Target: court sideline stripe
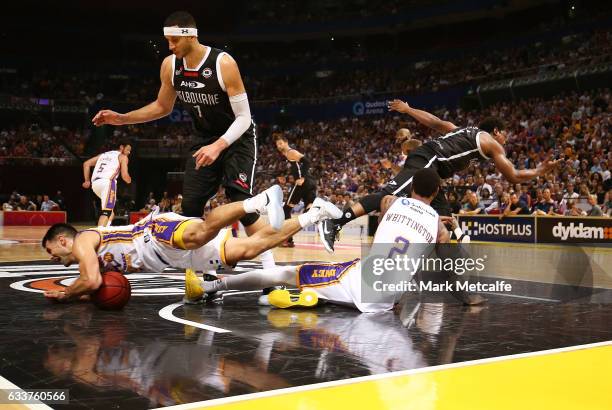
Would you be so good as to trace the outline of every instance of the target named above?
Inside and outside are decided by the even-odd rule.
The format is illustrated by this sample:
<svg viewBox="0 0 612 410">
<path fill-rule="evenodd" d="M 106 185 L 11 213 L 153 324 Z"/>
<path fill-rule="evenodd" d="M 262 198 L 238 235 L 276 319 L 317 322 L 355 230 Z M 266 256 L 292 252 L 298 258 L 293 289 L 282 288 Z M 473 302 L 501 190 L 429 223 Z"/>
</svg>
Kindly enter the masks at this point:
<svg viewBox="0 0 612 410">
<path fill-rule="evenodd" d="M 477 365 L 541 356 L 607 346 L 612 346 L 612 340 L 600 342 L 545 350 L 534 352 L 530 352 L 504 356 L 440 365 L 374 375 L 353 378 L 293 387 L 222 398 L 178 405 L 159 408 L 157 409 L 174 410 L 179 410 L 209 407 L 255 399 L 308 391 L 369 381 L 376 381 L 385 379 L 431 372 L 435 371 L 473 366 Z"/>
</svg>

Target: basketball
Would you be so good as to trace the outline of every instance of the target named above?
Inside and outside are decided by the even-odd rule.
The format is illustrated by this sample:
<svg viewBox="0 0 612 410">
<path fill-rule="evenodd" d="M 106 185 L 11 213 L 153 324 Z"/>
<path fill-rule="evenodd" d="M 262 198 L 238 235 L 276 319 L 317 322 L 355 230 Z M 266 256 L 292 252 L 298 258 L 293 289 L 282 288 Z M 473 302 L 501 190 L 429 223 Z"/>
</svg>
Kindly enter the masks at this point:
<svg viewBox="0 0 612 410">
<path fill-rule="evenodd" d="M 106 310 L 121 310 L 128 302 L 131 295 L 131 288 L 129 282 L 125 276 L 118 272 L 107 272 L 102 274 L 102 283 L 98 290 L 91 297 L 92 301 L 98 308 Z"/>
</svg>

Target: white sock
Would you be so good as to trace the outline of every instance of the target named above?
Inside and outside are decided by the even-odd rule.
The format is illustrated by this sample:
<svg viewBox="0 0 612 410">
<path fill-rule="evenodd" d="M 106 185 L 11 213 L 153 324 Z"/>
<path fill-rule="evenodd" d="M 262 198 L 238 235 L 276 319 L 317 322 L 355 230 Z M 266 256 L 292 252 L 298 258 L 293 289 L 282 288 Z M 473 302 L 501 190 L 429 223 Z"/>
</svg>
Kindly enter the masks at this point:
<svg viewBox="0 0 612 410">
<path fill-rule="evenodd" d="M 264 269 L 270 269 L 276 267 L 276 266 L 273 253 L 270 249 L 260 254 L 261 261 Z"/>
<path fill-rule="evenodd" d="M 268 198 L 265 192 L 263 192 L 251 198 L 249 198 L 243 201 L 243 208 L 246 213 L 254 213 L 258 212 L 265 207 L 268 203 Z"/>
<path fill-rule="evenodd" d="M 218 279 L 214 281 L 201 281 L 201 286 L 202 284 L 203 289 L 206 293 L 210 293 L 215 291 L 228 290 L 228 287 L 226 282 L 227 278 L 225 276 L 224 278 Z"/>
<path fill-rule="evenodd" d="M 283 285 L 292 286 L 296 286 L 296 266 L 278 266 L 271 269 L 263 269 L 242 273 L 235 275 L 229 275 L 218 281 L 212 282 L 207 282 L 212 290 L 224 290 L 228 289 L 237 290 L 260 290 L 266 288 Z M 215 287 L 213 283 L 223 281 Z"/>
<path fill-rule="evenodd" d="M 311 225 L 312 225 L 311 219 L 309 213 L 310 211 L 303 213 L 298 216 L 298 220 L 302 228 L 305 228 Z"/>
</svg>

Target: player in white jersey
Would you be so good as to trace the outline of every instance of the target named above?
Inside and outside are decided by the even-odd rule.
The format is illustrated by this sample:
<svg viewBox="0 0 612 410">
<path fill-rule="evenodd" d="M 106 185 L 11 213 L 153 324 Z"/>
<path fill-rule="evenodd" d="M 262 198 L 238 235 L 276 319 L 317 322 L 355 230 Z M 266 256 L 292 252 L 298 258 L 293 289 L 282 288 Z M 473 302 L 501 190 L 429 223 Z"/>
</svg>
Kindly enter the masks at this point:
<svg viewBox="0 0 612 410">
<path fill-rule="evenodd" d="M 91 158 L 83 163 L 83 171 L 84 177 L 83 188 L 88 189 L 91 187 L 94 192 L 101 200 L 101 210 L 98 222 L 98 226 L 108 226 L 112 221 L 114 214 L 113 210 L 116 202 L 117 180 L 119 173 L 126 184 L 131 184 L 131 178 L 128 171 L 128 157 L 131 152 L 131 145 L 128 143 L 121 143 L 118 150 L 106 152 Z M 94 166 L 93 174 L 90 181 L 90 168 Z"/>
<path fill-rule="evenodd" d="M 357 259 L 343 263 L 309 263 L 297 266 L 283 266 L 265 270 L 259 270 L 221 278 L 214 281 L 200 281 L 199 285 L 208 293 L 224 290 L 254 290 L 258 288 L 283 285 L 296 286 L 301 290 L 313 291 L 317 296 L 330 302 L 354 307 L 363 312 L 377 312 L 390 310 L 402 295 L 386 292 L 374 302 L 362 299 L 362 261 Z M 414 174 L 412 198 L 399 198 L 392 196 L 385 196 L 381 209 L 383 213 L 374 240 L 374 244 L 391 244 L 396 243 L 407 246 L 402 253 L 408 252 L 412 257 L 418 258 L 423 250 L 423 246 L 413 246 L 420 254 L 415 254 L 407 244 L 424 244 L 449 243 L 450 235 L 438 214 L 429 204 L 439 191 L 440 177 L 433 169 L 421 169 Z M 270 302 L 274 305 L 281 307 L 277 302 L 289 306 L 292 301 L 282 299 L 290 299 L 289 291 L 277 290 L 270 294 Z M 309 306 L 309 300 L 304 299 L 303 306 Z M 481 298 L 473 301 L 480 303 Z M 371 252 L 368 257 L 374 256 Z"/>
<path fill-rule="evenodd" d="M 74 283 L 62 291 L 46 292 L 44 296 L 62 301 L 72 300 L 91 293 L 98 289 L 102 281 L 101 272 L 107 270 L 127 272 L 141 269 L 146 270 L 160 271 L 167 267 L 188 268 L 206 272 L 220 263 L 233 267 L 240 260 L 252 259 L 263 252 L 276 246 L 305 227 L 331 217 L 336 218 L 341 216 L 341 211 L 332 204 L 321 199 L 316 199 L 311 210 L 293 219 L 285 221 L 282 206 L 282 189 L 277 184 L 254 197 L 215 208 L 204 220 L 200 218 L 188 218 L 172 213 L 158 214 L 133 225 L 118 227 L 99 227 L 79 232 L 69 224 L 56 224 L 49 229 L 42 240 L 42 245 L 55 261 L 67 266 L 78 262 L 80 275 Z M 267 213 L 271 224 L 250 237 L 240 238 L 230 237 L 229 231 L 224 229 L 248 213 Z"/>
</svg>

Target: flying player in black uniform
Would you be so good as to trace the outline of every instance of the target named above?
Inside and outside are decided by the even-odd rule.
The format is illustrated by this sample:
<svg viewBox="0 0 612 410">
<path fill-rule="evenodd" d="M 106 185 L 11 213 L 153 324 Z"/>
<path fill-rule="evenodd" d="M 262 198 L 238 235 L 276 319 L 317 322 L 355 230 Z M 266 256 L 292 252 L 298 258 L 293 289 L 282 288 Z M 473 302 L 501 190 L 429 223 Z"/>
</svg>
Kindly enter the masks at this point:
<svg viewBox="0 0 612 410">
<path fill-rule="evenodd" d="M 224 186 L 226 195 L 232 202 L 239 201 L 252 197 L 257 155 L 257 142 L 255 125 L 252 120 L 247 96 L 236 61 L 224 51 L 199 43 L 195 19 L 187 12 L 180 11 L 171 14 L 164 22 L 164 34 L 172 54 L 164 59 L 161 66 L 161 86 L 156 100 L 142 108 L 122 114 L 109 110 L 100 110 L 92 120 L 97 127 L 104 124 L 121 125 L 149 122 L 163 117 L 171 113 L 177 96 L 183 105 L 189 109 L 196 133 L 196 140 L 190 150 L 185 167 L 182 208 L 185 217 L 202 217 L 206 202 L 215 195 L 220 185 Z M 240 219 L 248 235 L 252 235 L 267 224 L 253 212 Z M 261 257 L 263 265 L 267 268 L 275 266 L 272 251 L 267 251 Z"/>
<path fill-rule="evenodd" d="M 427 112 L 410 107 L 407 103 L 396 99 L 389 103 L 389 110 L 407 114 L 420 123 L 440 133 L 441 137 L 428 141 L 411 152 L 404 163 L 404 167 L 381 191 L 366 196 L 349 208 L 344 209 L 342 218 L 323 222 L 318 225 L 319 234 L 322 242 L 328 252 L 333 252 L 337 234 L 347 222 L 367 213 L 379 210 L 382 199 L 385 195 L 410 196 L 412 177 L 418 169 L 433 167 L 442 179 L 451 178 L 455 173 L 465 170 L 472 161 L 480 161 L 493 160 L 495 166 L 510 183 L 520 183 L 546 174 L 556 166 L 558 161 L 545 160 L 536 169 L 517 170 L 508 159 L 503 146 L 506 141 L 505 125 L 501 119 L 494 117 L 485 118 L 477 127 L 459 127 L 449 121 L 445 121 Z M 441 215 L 447 216 L 451 215 L 451 210 L 443 192 L 441 190 L 430 205 Z"/>
<path fill-rule="evenodd" d="M 316 197 L 316 179 L 311 175 L 310 168 L 310 162 L 305 155 L 290 147 L 287 139 L 283 136 L 277 136 L 275 139 L 276 147 L 287 159 L 290 165 L 290 173 L 293 177 L 295 182 L 290 192 L 284 205 L 285 219 L 291 219 L 291 210 L 302 200 L 304 203 L 304 211 L 308 211 Z M 285 246 L 290 247 L 294 247 L 293 239 L 291 236 L 288 240 Z"/>
</svg>

